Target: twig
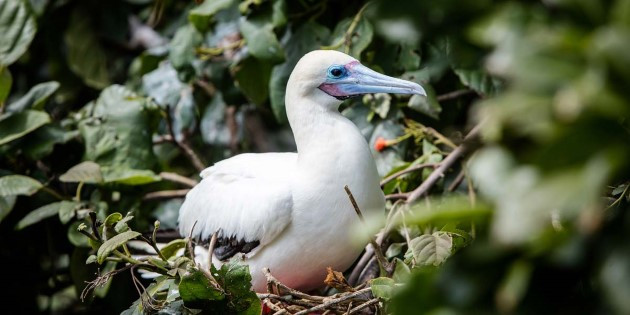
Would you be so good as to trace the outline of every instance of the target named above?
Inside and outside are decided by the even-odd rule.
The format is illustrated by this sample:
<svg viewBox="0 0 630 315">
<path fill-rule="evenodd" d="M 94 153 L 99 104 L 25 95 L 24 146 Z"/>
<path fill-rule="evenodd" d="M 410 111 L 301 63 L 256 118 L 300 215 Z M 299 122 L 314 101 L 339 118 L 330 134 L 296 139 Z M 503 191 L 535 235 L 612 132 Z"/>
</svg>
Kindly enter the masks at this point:
<svg viewBox="0 0 630 315">
<path fill-rule="evenodd" d="M 301 299 L 296 299 L 289 295 L 281 296 L 276 294 L 268 293 L 257 293 L 258 298 L 262 300 L 265 299 L 271 299 L 284 302 L 302 306 L 307 307 L 312 307 L 320 304 L 321 303 L 309 300 Z"/>
<path fill-rule="evenodd" d="M 176 173 L 168 172 L 163 172 L 159 173 L 159 175 L 162 179 L 181 184 L 191 187 L 193 187 L 199 183 L 197 181 L 184 176 L 180 175 Z"/>
<path fill-rule="evenodd" d="M 461 183 L 465 177 L 465 172 L 463 168 L 462 169 L 460 172 L 451 184 L 447 189 L 447 191 L 451 192 L 458 188 Z"/>
<path fill-rule="evenodd" d="M 165 199 L 176 198 L 185 197 L 186 195 L 190 190 L 191 189 L 182 189 L 178 190 L 169 190 L 159 191 L 147 193 L 147 194 L 143 196 L 142 200 L 148 200 Z"/>
<path fill-rule="evenodd" d="M 385 199 L 388 200 L 402 199 L 406 199 L 408 197 L 408 193 L 395 193 L 391 194 L 385 195 Z"/>
<path fill-rule="evenodd" d="M 371 288 L 369 287 L 355 292 L 344 295 L 338 298 L 327 300 L 326 302 L 308 309 L 296 313 L 293 315 L 303 315 L 308 314 L 312 312 L 320 311 L 343 302 L 357 297 L 366 293 L 371 292 Z"/>
<path fill-rule="evenodd" d="M 208 248 L 208 270 L 211 270 L 211 268 L 213 264 L 212 260 L 213 256 L 213 252 L 217 241 L 217 232 L 214 232 L 209 243 Z"/>
<path fill-rule="evenodd" d="M 387 260 L 383 254 L 380 247 L 375 240 L 374 237 L 370 237 L 370 243 L 374 249 L 376 256 L 380 266 L 385 270 L 388 275 L 393 272 L 391 265 Z M 354 209 L 362 223 L 365 223 L 365 220 L 352 193 L 347 185 L 343 187 L 347 194 Z"/>
<path fill-rule="evenodd" d="M 413 165 L 403 170 L 397 172 L 387 177 L 380 182 L 380 186 L 383 186 L 396 178 L 409 173 L 429 167 L 434 167 L 434 168 L 438 166 L 438 164 L 432 163 L 425 163 L 421 164 Z"/>
<path fill-rule="evenodd" d="M 355 314 L 356 313 L 362 309 L 378 303 L 379 301 L 378 297 L 373 299 L 369 300 L 366 302 L 361 304 L 356 307 L 352 308 L 351 310 L 347 312 L 347 315 Z"/>
<path fill-rule="evenodd" d="M 165 111 L 167 128 L 172 138 L 174 143 L 179 147 L 181 152 L 188 158 L 196 169 L 200 172 L 206 168 L 204 164 L 197 155 L 187 142 L 186 139 L 182 139 L 182 141 L 177 140 L 172 124 L 170 111 L 170 107 L 167 106 Z"/>
<path fill-rule="evenodd" d="M 352 285 L 356 285 L 356 283 L 365 267 L 371 259 L 374 253 L 374 247 L 369 244 L 365 249 L 365 251 L 363 255 L 357 263 L 354 268 L 352 272 L 348 278 L 348 282 Z M 383 231 L 377 235 L 376 241 L 377 245 L 382 243 L 385 237 Z"/>
<path fill-rule="evenodd" d="M 474 94 L 475 92 L 474 90 L 468 89 L 461 89 L 455 91 L 440 95 L 437 96 L 436 99 L 439 102 L 455 99 L 469 94 Z"/>
<path fill-rule="evenodd" d="M 283 284 L 274 277 L 273 276 L 268 268 L 263 268 L 262 271 L 266 277 L 268 283 L 272 283 L 286 291 L 289 294 L 299 298 L 304 299 L 315 301 L 320 301 L 318 302 L 324 301 L 324 297 L 316 296 L 312 296 L 302 292 L 290 288 Z M 271 293 L 273 292 L 268 292 Z"/>
<path fill-rule="evenodd" d="M 448 169 L 468 150 L 468 146 L 467 141 L 471 138 L 476 137 L 479 132 L 480 126 L 479 124 L 473 128 L 465 138 L 463 143 L 461 144 L 451 152 L 448 155 L 440 164 L 429 176 L 423 183 L 409 194 L 407 199 L 407 203 L 412 203 L 428 192 L 429 190 Z"/>
</svg>

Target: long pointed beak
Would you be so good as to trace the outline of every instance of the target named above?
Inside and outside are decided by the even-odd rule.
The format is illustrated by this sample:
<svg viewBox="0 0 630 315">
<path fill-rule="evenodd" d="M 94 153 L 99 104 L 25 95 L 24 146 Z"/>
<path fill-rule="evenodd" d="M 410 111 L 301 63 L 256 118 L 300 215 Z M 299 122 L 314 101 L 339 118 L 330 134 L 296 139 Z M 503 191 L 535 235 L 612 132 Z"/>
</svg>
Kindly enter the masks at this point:
<svg viewBox="0 0 630 315">
<path fill-rule="evenodd" d="M 426 96 L 425 90 L 418 84 L 408 81 L 399 79 L 381 74 L 366 67 L 357 62 L 346 65 L 349 73 L 347 77 L 342 79 L 326 82 L 321 88 L 327 90 L 326 92 L 338 98 L 345 98 L 358 95 L 370 93 L 384 93 L 407 94 L 416 94 Z"/>
</svg>

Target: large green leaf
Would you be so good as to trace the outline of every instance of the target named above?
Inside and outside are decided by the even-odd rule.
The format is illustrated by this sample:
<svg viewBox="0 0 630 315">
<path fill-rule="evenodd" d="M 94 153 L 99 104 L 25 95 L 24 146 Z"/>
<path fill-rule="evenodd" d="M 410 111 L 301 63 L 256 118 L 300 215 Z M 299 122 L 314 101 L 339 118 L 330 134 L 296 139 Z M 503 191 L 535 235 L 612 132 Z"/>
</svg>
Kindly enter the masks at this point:
<svg viewBox="0 0 630 315">
<path fill-rule="evenodd" d="M 61 127 L 61 123 L 55 123 L 48 124 L 41 127 L 25 136 L 23 140 L 19 144 L 25 155 L 33 160 L 38 160 L 50 154 L 53 150 L 56 144 L 66 143 L 72 139 L 76 138 L 79 134 L 78 130 L 67 130 Z"/>
<path fill-rule="evenodd" d="M 16 224 L 16 229 L 19 230 L 39 222 L 47 218 L 54 216 L 59 212 L 62 202 L 55 202 L 48 204 L 38 208 L 30 212 Z"/>
<path fill-rule="evenodd" d="M 116 183 L 128 185 L 142 185 L 162 180 L 160 177 L 150 170 L 142 170 L 130 169 L 122 167 L 103 167 L 102 169 L 104 181 L 110 183 Z"/>
<path fill-rule="evenodd" d="M 255 58 L 249 57 L 242 61 L 233 69 L 234 73 L 234 77 L 237 85 L 248 98 L 252 102 L 257 105 L 262 105 L 267 99 L 269 94 L 268 87 L 271 71 L 271 66 L 269 63 L 261 61 Z"/>
<path fill-rule="evenodd" d="M 137 96 L 122 86 L 115 85 L 104 89 L 92 109 L 92 116 L 82 120 L 79 124 L 79 130 L 85 142 L 85 160 L 94 161 L 103 167 L 108 166 L 115 168 L 142 170 L 152 168 L 155 163 L 155 158 L 153 154 L 149 113 L 144 107 L 145 99 Z"/>
<path fill-rule="evenodd" d="M 286 87 L 290 74 L 300 58 L 309 51 L 319 48 L 328 38 L 330 31 L 325 27 L 313 22 L 308 22 L 303 25 L 292 34 L 289 31 L 281 41 L 287 57 L 284 63 L 274 66 L 269 83 L 270 99 L 272 110 L 277 121 L 286 123 L 287 121 L 285 106 L 285 99 Z"/>
<path fill-rule="evenodd" d="M 63 182 L 76 182 L 95 183 L 99 183 L 103 181 L 101 173 L 100 166 L 92 161 L 86 161 L 81 163 L 74 166 L 67 171 L 59 177 L 59 180 Z"/>
<path fill-rule="evenodd" d="M 393 296 L 394 286 L 395 283 L 393 279 L 384 277 L 381 277 L 370 280 L 370 285 L 372 292 L 375 297 L 380 298 L 385 300 L 389 300 Z"/>
<path fill-rule="evenodd" d="M 250 54 L 259 59 L 274 63 L 281 62 L 284 58 L 284 52 L 273 30 L 273 25 L 265 19 L 255 19 L 247 20 L 241 20 L 240 26 L 240 30 L 247 43 L 247 46 Z"/>
<path fill-rule="evenodd" d="M 127 231 L 117 235 L 106 241 L 98 248 L 97 255 L 97 260 L 99 264 L 102 264 L 109 255 L 115 250 L 119 247 L 131 240 L 141 235 L 141 233 L 133 231 Z"/>
<path fill-rule="evenodd" d="M 439 119 L 439 115 L 442 109 L 439 103 L 438 103 L 432 90 L 427 87 L 428 96 L 414 95 L 409 99 L 407 106 L 412 109 L 416 111 L 424 114 L 430 117 L 435 119 Z"/>
<path fill-rule="evenodd" d="M 176 254 L 178 250 L 184 248 L 187 244 L 186 240 L 182 239 L 177 239 L 168 243 L 168 244 L 161 248 L 161 251 L 164 257 L 168 259 L 172 257 Z"/>
<path fill-rule="evenodd" d="M 0 0 L 0 34 L 3 34 L 0 37 L 0 66 L 6 66 L 15 62 L 28 48 L 36 33 L 36 24 L 34 19 L 26 7 L 24 0 Z"/>
<path fill-rule="evenodd" d="M 41 110 L 44 105 L 46 100 L 59 88 L 60 84 L 55 81 L 51 81 L 38 84 L 33 87 L 23 96 L 18 100 L 8 105 L 8 111 L 12 111 L 16 112 L 24 110 L 30 108 Z"/>
<path fill-rule="evenodd" d="M 333 32 L 331 39 L 331 46 L 335 49 L 346 53 L 358 59 L 359 59 L 361 54 L 368 46 L 372 42 L 373 34 L 374 34 L 372 25 L 366 18 L 361 17 L 352 30 L 350 28 L 353 23 L 353 19 L 347 18 L 338 23 Z"/>
<path fill-rule="evenodd" d="M 212 21 L 212 17 L 219 11 L 228 8 L 234 4 L 236 0 L 205 0 L 202 4 L 195 8 L 190 11 L 188 17 L 189 21 L 194 25 L 196 29 L 202 32 L 207 31 Z"/>
<path fill-rule="evenodd" d="M 4 144 L 24 136 L 25 135 L 50 122 L 50 117 L 47 113 L 39 111 L 28 110 L 21 112 L 7 115 L 1 118 L 0 119 L 0 145 Z"/>
<path fill-rule="evenodd" d="M 188 80 L 191 75 L 195 73 L 191 63 L 196 59 L 196 53 L 195 49 L 200 45 L 203 39 L 202 34 L 198 32 L 195 28 L 190 25 L 186 25 L 179 28 L 175 34 L 173 39 L 170 44 L 169 60 L 174 68 L 179 72 L 184 74 L 185 79 Z"/>
<path fill-rule="evenodd" d="M 94 88 L 101 89 L 107 87 L 110 83 L 106 54 L 101 45 L 98 34 L 92 28 L 92 15 L 77 7 L 73 12 L 70 19 L 69 25 L 64 37 L 67 48 L 67 60 L 69 65 L 73 72 L 83 79 L 86 84 Z"/>
<path fill-rule="evenodd" d="M 9 175 L 7 176 L 0 177 L 0 196 L 5 197 L 10 196 L 23 195 L 30 196 L 34 194 L 44 186 L 38 181 L 30 177 L 22 175 Z"/>
</svg>

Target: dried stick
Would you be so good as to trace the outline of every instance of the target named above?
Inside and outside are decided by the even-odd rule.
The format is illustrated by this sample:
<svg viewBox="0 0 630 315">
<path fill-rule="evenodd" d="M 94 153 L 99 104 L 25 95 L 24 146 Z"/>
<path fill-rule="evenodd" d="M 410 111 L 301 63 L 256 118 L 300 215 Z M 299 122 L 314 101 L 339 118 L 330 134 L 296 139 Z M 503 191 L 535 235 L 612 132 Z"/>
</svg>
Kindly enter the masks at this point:
<svg viewBox="0 0 630 315">
<path fill-rule="evenodd" d="M 437 96 L 436 99 L 439 102 L 455 99 L 465 95 L 477 93 L 473 90 L 469 89 L 460 89 L 462 90 L 458 90 Z"/>
<path fill-rule="evenodd" d="M 179 190 L 168 190 L 152 192 L 148 193 L 143 196 L 142 200 L 150 200 L 165 199 L 176 198 L 185 197 L 186 195 L 190 190 L 191 189 L 181 189 Z"/>
<path fill-rule="evenodd" d="M 438 166 L 438 164 L 432 163 L 424 163 L 422 164 L 414 165 L 393 174 L 387 177 L 380 182 L 380 186 L 383 186 L 396 178 L 409 173 L 422 169 L 429 167 L 434 167 L 434 168 Z"/>
<path fill-rule="evenodd" d="M 366 293 L 371 292 L 371 288 L 369 287 L 352 293 L 344 295 L 338 298 L 328 300 L 321 304 L 305 310 L 296 313 L 293 315 L 303 315 L 318 311 L 320 311 L 337 305 L 348 300 L 355 298 Z"/>
<path fill-rule="evenodd" d="M 324 297 L 316 296 L 312 296 L 302 292 L 293 289 L 283 284 L 279 281 L 273 276 L 268 268 L 263 268 L 262 271 L 266 277 L 268 283 L 271 283 L 283 289 L 289 294 L 302 299 L 310 300 L 319 302 L 324 301 Z M 268 292 L 271 293 L 273 292 Z"/>
<path fill-rule="evenodd" d="M 354 314 L 363 309 L 364 308 L 365 308 L 378 303 L 379 301 L 378 297 L 373 299 L 369 300 L 366 302 L 361 304 L 356 307 L 353 308 L 345 314 L 349 315 Z"/>
<path fill-rule="evenodd" d="M 185 185 L 189 187 L 193 187 L 199 183 L 197 181 L 184 176 L 180 175 L 176 173 L 168 172 L 162 172 L 158 174 L 162 179 L 181 184 Z"/>
<path fill-rule="evenodd" d="M 217 240 L 217 232 L 214 232 L 209 243 L 208 248 L 208 270 L 211 270 L 211 266 L 213 265 L 212 259 L 213 257 L 213 253 Z"/>
<path fill-rule="evenodd" d="M 380 266 L 385 270 L 387 274 L 391 274 L 393 272 L 391 264 L 387 261 L 374 237 L 370 236 L 370 243 L 373 248 Z M 352 193 L 347 185 L 343 187 L 347 194 L 354 209 L 362 223 L 365 223 L 365 220 Z"/>
<path fill-rule="evenodd" d="M 363 271 L 365 267 L 371 259 L 374 253 L 374 247 L 370 245 L 366 246 L 365 251 L 363 255 L 360 259 L 355 266 L 348 279 L 348 282 L 352 285 L 356 285 L 359 278 Z M 382 232 L 377 235 L 376 242 L 378 244 L 382 244 L 386 233 Z"/>
<path fill-rule="evenodd" d="M 448 169 L 468 150 L 468 146 L 466 141 L 473 137 L 477 136 L 479 132 L 480 126 L 478 125 L 473 128 L 465 138 L 463 143 L 461 144 L 451 152 L 448 155 L 440 164 L 429 176 L 422 184 L 410 193 L 407 198 L 407 203 L 412 203 L 428 192 L 429 190 Z"/>
</svg>

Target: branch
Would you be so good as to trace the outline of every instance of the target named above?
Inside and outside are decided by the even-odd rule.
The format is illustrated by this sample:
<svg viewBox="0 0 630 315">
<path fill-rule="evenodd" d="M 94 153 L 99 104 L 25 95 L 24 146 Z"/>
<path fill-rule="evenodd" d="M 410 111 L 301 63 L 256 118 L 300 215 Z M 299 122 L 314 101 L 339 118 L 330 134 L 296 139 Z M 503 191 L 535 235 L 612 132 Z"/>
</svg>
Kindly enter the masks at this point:
<svg viewBox="0 0 630 315">
<path fill-rule="evenodd" d="M 262 271 L 265 276 L 266 276 L 268 284 L 270 284 L 277 285 L 275 286 L 281 288 L 289 294 L 299 298 L 309 300 L 316 301 L 320 302 L 324 300 L 324 298 L 319 296 L 312 296 L 302 292 L 290 288 L 283 284 L 274 277 L 273 276 L 268 268 L 263 268 Z M 271 287 L 268 285 L 268 289 Z M 273 293 L 272 291 L 268 293 Z"/>
<path fill-rule="evenodd" d="M 439 102 L 455 99 L 465 95 L 477 93 L 473 90 L 469 89 L 460 89 L 462 90 L 458 90 L 444 94 L 437 96 L 436 99 Z"/>
<path fill-rule="evenodd" d="M 364 294 L 371 292 L 371 286 L 352 293 L 344 295 L 338 298 L 331 299 L 317 306 L 296 313 L 293 315 L 304 315 L 309 314 L 313 312 L 320 311 L 330 307 L 335 306 L 343 302 L 357 297 Z"/>
<path fill-rule="evenodd" d="M 349 311 L 348 310 L 347 315 L 349 315 L 357 313 L 364 308 L 365 308 L 378 303 L 379 301 L 378 297 L 373 299 L 369 300 L 368 301 L 353 308 Z"/>
<path fill-rule="evenodd" d="M 176 198 L 185 197 L 186 195 L 190 190 L 191 189 L 182 189 L 178 190 L 169 190 L 159 191 L 147 193 L 147 194 L 143 196 L 142 200 L 146 200 L 144 201 L 150 200 L 163 199 Z"/>
<path fill-rule="evenodd" d="M 162 172 L 158 174 L 162 179 L 181 184 L 185 185 L 189 187 L 193 187 L 199 183 L 197 181 L 181 175 L 175 173 L 169 172 Z"/>
<path fill-rule="evenodd" d="M 180 141 L 177 140 L 172 124 L 170 111 L 170 107 L 167 107 L 165 111 L 166 115 L 166 120 L 167 128 L 171 137 L 173 142 L 179 147 L 181 152 L 188 158 L 196 169 L 200 172 L 206 168 L 204 164 L 197 155 L 187 142 L 185 138 Z"/>
<path fill-rule="evenodd" d="M 477 125 L 471 130 L 465 138 L 463 143 L 461 144 L 451 152 L 447 156 L 422 184 L 410 193 L 407 198 L 407 203 L 412 203 L 428 192 L 430 189 L 447 170 L 469 149 L 468 146 L 467 140 L 477 136 L 481 125 Z"/>
</svg>

